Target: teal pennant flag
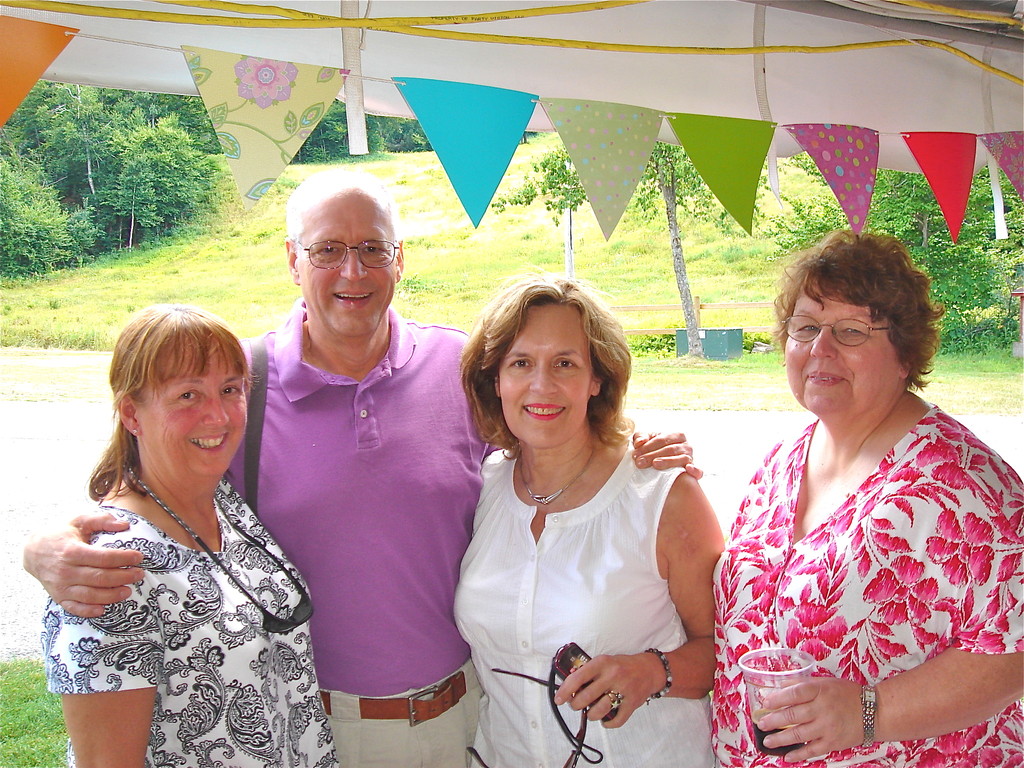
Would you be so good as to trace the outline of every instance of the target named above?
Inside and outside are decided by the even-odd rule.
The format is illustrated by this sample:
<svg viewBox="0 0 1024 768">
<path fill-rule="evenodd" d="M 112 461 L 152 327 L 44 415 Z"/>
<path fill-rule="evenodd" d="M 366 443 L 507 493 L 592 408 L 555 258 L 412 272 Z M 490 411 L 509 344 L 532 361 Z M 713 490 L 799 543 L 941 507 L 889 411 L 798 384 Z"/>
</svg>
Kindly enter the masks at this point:
<svg viewBox="0 0 1024 768">
<path fill-rule="evenodd" d="M 474 226 L 478 226 L 511 161 L 535 108 L 536 95 L 492 87 L 445 81 L 395 76 L 399 90 L 422 127 Z"/>
<path fill-rule="evenodd" d="M 751 232 L 753 215 L 760 174 L 774 135 L 775 124 L 771 122 L 747 119 L 676 113 L 668 115 L 669 123 L 689 158 L 708 186 L 730 214 L 747 232 Z"/>
</svg>

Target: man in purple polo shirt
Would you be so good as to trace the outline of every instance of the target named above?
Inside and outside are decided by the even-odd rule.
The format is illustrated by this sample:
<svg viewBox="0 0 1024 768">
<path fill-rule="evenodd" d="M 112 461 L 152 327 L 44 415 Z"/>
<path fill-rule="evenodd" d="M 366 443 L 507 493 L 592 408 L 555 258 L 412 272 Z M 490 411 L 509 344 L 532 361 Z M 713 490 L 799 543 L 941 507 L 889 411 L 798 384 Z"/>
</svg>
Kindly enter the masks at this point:
<svg viewBox="0 0 1024 768">
<path fill-rule="evenodd" d="M 479 690 L 466 647 L 454 624 L 453 604 L 460 563 L 468 544 L 481 484 L 480 467 L 487 450 L 476 431 L 459 379 L 459 357 L 466 336 L 460 331 L 403 320 L 390 305 L 405 264 L 397 213 L 390 195 L 374 177 L 337 170 L 313 175 L 295 190 L 288 202 L 286 247 L 289 272 L 303 294 L 282 327 L 263 336 L 268 354 L 267 394 L 259 463 L 258 514 L 308 582 L 315 609 L 311 624 L 316 667 L 342 766 L 447 767 L 468 765 L 467 748 L 474 736 Z M 99 616 L 105 604 L 124 598 L 122 585 L 140 577 L 133 553 L 93 549 L 65 532 L 34 537 L 26 549 L 25 566 L 65 608 L 84 616 Z M 687 464 L 681 435 L 647 440 L 646 461 Z M 244 446 L 227 474 L 236 488 L 244 489 Z M 93 516 L 76 528 L 87 535 L 105 523 Z"/>
</svg>

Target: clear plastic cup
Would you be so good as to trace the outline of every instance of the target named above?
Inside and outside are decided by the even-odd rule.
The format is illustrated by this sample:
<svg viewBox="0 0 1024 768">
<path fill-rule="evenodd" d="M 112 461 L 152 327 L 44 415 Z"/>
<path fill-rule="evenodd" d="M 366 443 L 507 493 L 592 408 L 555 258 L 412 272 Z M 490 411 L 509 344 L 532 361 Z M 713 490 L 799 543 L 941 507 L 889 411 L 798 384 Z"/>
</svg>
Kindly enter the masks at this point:
<svg viewBox="0 0 1024 768">
<path fill-rule="evenodd" d="M 756 723 L 764 716 L 772 711 L 765 706 L 763 700 L 766 694 L 775 689 L 786 687 L 811 677 L 815 662 L 809 654 L 798 650 L 772 647 L 748 652 L 741 657 L 739 661 L 747 691 L 750 715 L 757 748 L 760 752 L 771 755 L 784 755 L 802 745 L 796 744 L 773 748 L 765 747 L 763 741 L 766 736 L 779 730 L 766 732 L 759 729 Z"/>
</svg>

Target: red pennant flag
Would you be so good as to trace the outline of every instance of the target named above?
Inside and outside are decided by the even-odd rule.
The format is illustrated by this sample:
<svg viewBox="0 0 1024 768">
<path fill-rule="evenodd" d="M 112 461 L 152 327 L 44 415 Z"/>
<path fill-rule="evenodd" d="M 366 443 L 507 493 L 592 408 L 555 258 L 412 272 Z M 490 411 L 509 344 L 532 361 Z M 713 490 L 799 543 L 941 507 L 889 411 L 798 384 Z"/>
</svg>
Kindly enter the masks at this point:
<svg viewBox="0 0 1024 768">
<path fill-rule="evenodd" d="M 971 186 L 977 149 L 977 138 L 975 134 L 947 132 L 917 132 L 901 134 L 926 178 L 941 209 L 949 229 L 952 241 L 956 243 L 965 214 Z"/>
<path fill-rule="evenodd" d="M 3 15 L 0 19 L 0 71 L 4 71 L 4 85 L 0 92 L 0 127 L 7 121 L 54 59 L 60 54 L 79 30 L 72 28 L 42 23 Z"/>
</svg>

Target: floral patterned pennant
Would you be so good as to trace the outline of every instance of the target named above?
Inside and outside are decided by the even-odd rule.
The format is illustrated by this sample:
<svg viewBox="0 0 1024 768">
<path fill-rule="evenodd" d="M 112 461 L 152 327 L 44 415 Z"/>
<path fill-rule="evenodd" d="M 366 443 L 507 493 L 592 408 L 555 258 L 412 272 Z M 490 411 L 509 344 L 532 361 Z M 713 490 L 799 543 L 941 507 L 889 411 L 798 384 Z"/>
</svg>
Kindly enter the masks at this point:
<svg viewBox="0 0 1024 768">
<path fill-rule="evenodd" d="M 577 173 L 606 240 L 610 237 L 626 208 L 645 169 L 656 142 L 662 119 L 661 112 L 644 108 L 613 103 L 562 99 L 542 99 L 542 104 L 575 166 Z"/>
<path fill-rule="evenodd" d="M 982 143 L 994 158 L 1008 178 L 1019 196 L 1024 198 L 1024 131 L 1007 132 L 983 134 L 978 136 Z"/>
<path fill-rule="evenodd" d="M 265 194 L 323 117 L 343 85 L 346 70 L 276 60 L 200 48 L 183 47 L 190 71 L 204 102 L 244 203 L 248 209 Z"/>
<path fill-rule="evenodd" d="M 783 126 L 812 158 L 832 190 L 846 215 L 853 231 L 859 233 L 864 229 L 874 188 L 878 161 L 879 143 L 877 131 L 856 126 L 816 123 L 812 124 L 795 124 Z"/>
</svg>

